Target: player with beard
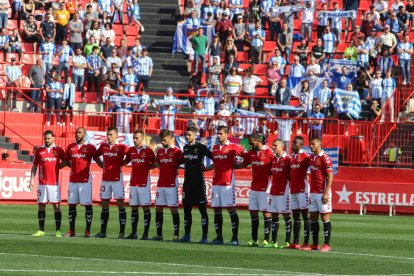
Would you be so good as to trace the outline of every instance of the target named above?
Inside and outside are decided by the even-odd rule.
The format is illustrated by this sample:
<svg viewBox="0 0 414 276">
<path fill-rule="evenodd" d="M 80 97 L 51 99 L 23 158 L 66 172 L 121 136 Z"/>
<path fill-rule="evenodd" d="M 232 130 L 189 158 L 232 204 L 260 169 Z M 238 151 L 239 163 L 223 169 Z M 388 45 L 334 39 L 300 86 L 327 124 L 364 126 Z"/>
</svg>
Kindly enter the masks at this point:
<svg viewBox="0 0 414 276">
<path fill-rule="evenodd" d="M 38 200 L 38 214 L 39 230 L 32 236 L 41 237 L 45 235 L 44 227 L 45 223 L 46 213 L 45 208 L 47 203 L 53 204 L 56 229 L 55 237 L 62 237 L 60 230 L 61 222 L 61 214 L 60 205 L 61 199 L 59 179 L 59 170 L 61 166 L 61 163 L 64 159 L 64 150 L 54 144 L 54 133 L 50 130 L 44 131 L 44 144 L 42 147 L 38 147 L 35 152 L 35 157 L 31 171 L 29 189 L 32 190 L 34 185 L 34 178 L 36 175 L 37 170 L 39 167 L 39 181 L 37 190 Z"/>
<path fill-rule="evenodd" d="M 184 147 L 183 150 L 185 169 L 184 178 L 182 198 L 184 209 L 184 219 L 185 235 L 179 240 L 182 242 L 190 242 L 191 240 L 190 236 L 192 221 L 192 206 L 197 205 L 201 216 L 202 234 L 202 238 L 199 243 L 204 245 L 208 242 L 207 238 L 208 230 L 208 216 L 206 208 L 207 203 L 205 183 L 203 169 L 204 171 L 204 161 L 205 157 L 212 159 L 212 153 L 206 146 L 200 143 L 196 142 L 197 129 L 193 127 L 188 127 L 185 136 L 187 143 Z"/>
<path fill-rule="evenodd" d="M 66 235 L 66 237 L 75 237 L 75 226 L 77 214 L 76 205 L 79 204 L 85 206 L 85 213 L 86 227 L 84 237 L 90 237 L 90 230 L 92 222 L 93 213 L 92 204 L 92 180 L 90 170 L 90 164 L 93 157 L 96 163 L 102 165 L 102 161 L 96 157 L 97 150 L 93 145 L 86 142 L 86 128 L 80 127 L 76 129 L 75 137 L 76 142 L 69 145 L 67 148 L 65 160 L 62 166 L 69 166 L 71 169 L 68 193 L 68 199 L 69 209 L 68 216 L 70 229 Z"/>
<path fill-rule="evenodd" d="M 141 130 L 135 130 L 133 136 L 134 147 L 129 148 L 124 161 L 123 165 L 126 165 L 131 162 L 132 166 L 130 185 L 130 199 L 129 204 L 131 207 L 131 215 L 132 233 L 125 239 L 137 239 L 137 228 L 139 216 L 138 207 L 141 206 L 144 214 L 144 231 L 141 240 L 148 240 L 148 234 L 151 218 L 150 205 L 151 207 L 151 189 L 150 170 L 156 160 L 153 150 L 145 145 L 145 133 Z"/>
</svg>

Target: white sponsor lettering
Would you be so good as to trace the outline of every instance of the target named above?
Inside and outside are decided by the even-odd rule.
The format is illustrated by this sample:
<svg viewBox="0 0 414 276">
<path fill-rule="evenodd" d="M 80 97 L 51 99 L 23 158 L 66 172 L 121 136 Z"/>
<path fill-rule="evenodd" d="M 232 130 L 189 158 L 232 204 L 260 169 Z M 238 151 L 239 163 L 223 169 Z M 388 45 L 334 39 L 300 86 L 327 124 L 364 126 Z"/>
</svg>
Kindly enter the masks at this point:
<svg viewBox="0 0 414 276">
<path fill-rule="evenodd" d="M 214 159 L 227 159 L 227 155 L 218 154 L 220 155 L 216 155 L 215 154 Z"/>
<path fill-rule="evenodd" d="M 172 158 L 164 158 L 160 160 L 160 163 L 172 163 L 173 162 Z"/>
<path fill-rule="evenodd" d="M 188 154 L 184 155 L 185 160 L 186 159 L 193 160 L 197 160 L 198 159 L 198 155 L 195 155 Z"/>
<path fill-rule="evenodd" d="M 255 161 L 251 162 L 252 165 L 256 165 L 259 166 L 264 165 L 264 162 L 262 161 Z"/>
<path fill-rule="evenodd" d="M 57 160 L 57 158 L 53 157 L 45 157 L 41 159 L 43 162 L 56 162 Z"/>
<path fill-rule="evenodd" d="M 144 163 L 145 161 L 145 159 L 144 159 L 134 158 L 136 159 L 132 159 L 131 162 L 134 163 Z"/>
<path fill-rule="evenodd" d="M 30 172 L 26 172 L 24 175 L 19 177 L 15 176 L 3 176 L 3 173 L 1 169 L 0 171 L 0 193 L 3 198 L 8 199 L 12 198 L 14 192 L 26 192 L 30 193 L 31 192 L 29 188 L 28 187 L 30 183 Z"/>
<path fill-rule="evenodd" d="M 291 167 L 291 169 L 299 169 L 300 168 L 300 164 L 292 164 Z"/>
<path fill-rule="evenodd" d="M 387 205 L 391 205 L 414 206 L 414 194 L 389 193 L 365 192 L 356 192 L 355 199 L 355 204 L 370 204 Z"/>
<path fill-rule="evenodd" d="M 82 158 L 86 158 L 86 154 L 82 154 L 76 153 L 78 154 L 73 154 L 72 153 L 71 158 L 76 158 L 81 159 Z"/>
<path fill-rule="evenodd" d="M 313 170 L 318 170 L 318 167 L 314 166 L 310 166 L 310 169 Z"/>
<path fill-rule="evenodd" d="M 283 170 L 283 168 L 276 168 L 278 167 L 270 169 L 274 172 L 282 172 Z"/>
<path fill-rule="evenodd" d="M 117 153 L 107 152 L 106 152 L 102 155 L 106 156 L 111 157 L 117 157 Z"/>
</svg>

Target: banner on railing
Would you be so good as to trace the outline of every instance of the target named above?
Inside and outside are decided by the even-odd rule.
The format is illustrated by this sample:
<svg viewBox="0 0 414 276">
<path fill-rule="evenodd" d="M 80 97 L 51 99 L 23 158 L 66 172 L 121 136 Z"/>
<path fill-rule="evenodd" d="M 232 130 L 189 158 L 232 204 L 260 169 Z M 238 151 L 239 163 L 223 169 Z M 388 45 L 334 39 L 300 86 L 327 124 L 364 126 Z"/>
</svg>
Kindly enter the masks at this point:
<svg viewBox="0 0 414 276">
<path fill-rule="evenodd" d="M 353 118 L 358 119 L 361 112 L 361 104 L 358 92 L 354 91 L 347 91 L 340 89 L 336 88 L 334 91 L 334 97 L 333 95 L 335 111 L 336 110 L 339 114 L 347 113 L 353 117 Z"/>
<path fill-rule="evenodd" d="M 199 27 L 202 27 L 204 31 L 204 34 L 208 39 L 210 45 L 214 34 L 214 30 L 212 26 L 201 26 L 185 24 L 177 24 L 176 31 L 174 37 L 172 53 L 176 53 L 178 52 L 182 53 L 187 54 L 193 53 L 193 49 L 190 40 L 196 34 Z"/>
</svg>

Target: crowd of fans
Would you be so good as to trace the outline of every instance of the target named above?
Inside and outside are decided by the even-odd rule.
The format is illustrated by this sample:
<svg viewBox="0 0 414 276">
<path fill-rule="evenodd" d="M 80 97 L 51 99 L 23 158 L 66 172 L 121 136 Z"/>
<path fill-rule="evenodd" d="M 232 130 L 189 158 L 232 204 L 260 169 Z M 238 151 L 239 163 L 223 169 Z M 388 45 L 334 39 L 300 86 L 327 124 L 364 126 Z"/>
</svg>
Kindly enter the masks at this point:
<svg viewBox="0 0 414 276">
<path fill-rule="evenodd" d="M 301 92 L 298 96 L 298 105 L 305 108 L 304 118 L 309 118 L 318 108 L 325 118 L 337 117 L 341 119 L 350 120 L 356 119 L 347 113 L 337 114 L 333 107 L 333 88 L 358 92 L 363 105 L 373 105 L 366 118 L 372 120 L 378 117 L 385 121 L 385 103 L 389 101 L 389 120 L 394 121 L 394 93 L 398 80 L 402 86 L 412 85 L 410 69 L 413 48 L 411 32 L 414 28 L 414 6 L 411 2 L 377 0 L 361 9 L 363 1 L 343 0 L 342 7 L 336 2 L 314 1 L 254 0 L 247 2 L 240 0 L 188 0 L 184 10 L 184 19 L 178 23 L 200 26 L 191 39 L 194 55 L 190 51 L 189 59 L 194 65 L 189 87 L 192 93 L 205 86 L 221 92 L 220 102 L 224 102 L 226 95 L 231 96 L 230 109 L 240 107 L 253 111 L 262 108 L 261 104 L 266 101 L 287 105 L 291 104 L 291 88 L 285 84 L 288 77 L 305 78 L 324 77 L 323 88 L 313 94 L 307 80 L 303 80 Z M 357 62 L 357 68 L 353 70 L 346 66 L 327 70 L 322 67 L 332 59 L 343 59 Z M 257 88 L 267 86 L 267 99 L 242 96 L 255 96 Z M 281 13 L 278 7 L 304 5 L 303 10 Z M 327 17 L 326 11 L 353 11 L 347 16 Z M 210 45 L 202 26 L 212 26 L 214 34 Z M 267 63 L 266 74 L 254 74 L 256 68 Z M 277 46 L 269 52 L 263 51 L 267 44 Z M 220 105 L 216 104 L 216 111 L 220 111 Z M 246 63 L 251 66 L 246 69 Z M 400 81 L 396 76 L 401 75 Z"/>
<path fill-rule="evenodd" d="M 83 103 L 87 92 L 96 92 L 98 104 L 103 100 L 103 87 L 107 86 L 115 90 L 120 87 L 128 92 L 135 92 L 139 87 L 148 88 L 153 66 L 152 60 L 148 55 L 148 50 L 141 45 L 138 33 L 143 32 L 144 28 L 140 21 L 140 7 L 137 0 L 91 0 L 82 4 L 77 1 L 14 0 L 11 6 L 12 10 L 11 19 L 17 19 L 17 27 L 9 33 L 7 29 L 9 19 L 7 13 L 10 7 L 9 1 L 0 1 L 0 49 L 4 54 L 5 62 L 7 53 L 17 53 L 17 56 L 12 56 L 6 67 L 6 74 L 11 102 L 10 107 L 13 111 L 17 111 L 17 93 L 30 82 L 30 101 L 28 111 L 37 112 L 40 101 L 43 91 L 45 92 L 46 109 L 50 110 L 55 109 L 57 125 L 63 125 L 65 121 L 61 119 L 60 110 L 72 110 L 75 102 L 75 92 L 80 90 Z M 23 76 L 23 67 L 28 65 L 21 64 L 23 43 L 33 43 L 33 51 L 36 55 L 35 64 L 29 68 L 27 75 Z M 127 47 L 127 40 L 135 37 L 125 35 L 127 26 L 137 25 L 136 41 L 132 47 Z M 124 35 L 117 44 L 116 40 L 115 26 L 120 26 Z M 51 112 L 48 112 L 47 124 L 50 125 Z M 128 22 L 124 22 L 124 14 L 127 14 Z M 86 81 L 87 89 L 83 89 Z M 29 80 L 25 83 L 25 76 Z M 74 114 L 70 113 L 71 119 Z"/>
</svg>

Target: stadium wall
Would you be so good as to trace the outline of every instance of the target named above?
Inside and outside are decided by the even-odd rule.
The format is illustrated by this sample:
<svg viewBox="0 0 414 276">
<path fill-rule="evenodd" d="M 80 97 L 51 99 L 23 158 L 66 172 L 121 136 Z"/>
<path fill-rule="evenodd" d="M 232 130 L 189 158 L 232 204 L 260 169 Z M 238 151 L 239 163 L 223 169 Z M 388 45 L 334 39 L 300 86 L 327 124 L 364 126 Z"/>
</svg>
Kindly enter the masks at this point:
<svg viewBox="0 0 414 276">
<path fill-rule="evenodd" d="M 414 214 L 414 170 L 375 168 L 345 167 L 340 167 L 338 173 L 334 178 L 333 189 L 332 194 L 333 208 L 335 212 L 359 212 L 361 203 L 365 203 L 369 205 L 369 212 L 389 213 L 389 205 L 396 205 L 397 213 Z M 27 164 L 17 164 L 12 168 L 0 168 L 0 203 L 13 203 L 36 204 L 37 192 L 28 190 L 30 178 L 30 171 L 31 165 Z M 238 170 L 236 173 L 236 200 L 239 207 L 247 207 L 249 194 L 250 180 L 250 170 Z M 98 167 L 94 167 L 92 172 L 93 190 L 93 202 L 99 203 L 99 186 L 102 175 L 102 171 Z M 67 200 L 67 195 L 69 176 L 70 171 L 67 168 L 60 171 L 60 178 L 62 198 L 63 202 Z M 129 190 L 130 168 L 126 166 L 124 173 L 125 192 L 127 201 L 129 197 Z M 153 200 L 155 196 L 156 184 L 158 178 L 158 170 L 151 171 L 151 187 Z M 206 172 L 206 179 L 208 196 L 210 199 L 212 172 Z M 179 175 L 180 185 L 183 181 L 183 171 L 181 170 Z"/>
</svg>

